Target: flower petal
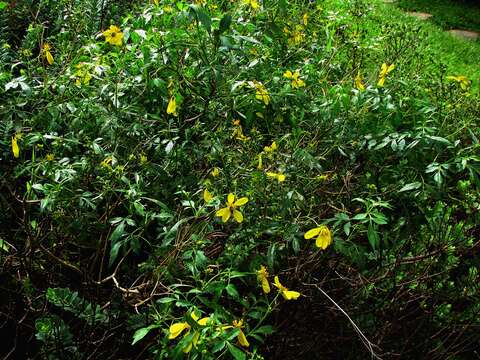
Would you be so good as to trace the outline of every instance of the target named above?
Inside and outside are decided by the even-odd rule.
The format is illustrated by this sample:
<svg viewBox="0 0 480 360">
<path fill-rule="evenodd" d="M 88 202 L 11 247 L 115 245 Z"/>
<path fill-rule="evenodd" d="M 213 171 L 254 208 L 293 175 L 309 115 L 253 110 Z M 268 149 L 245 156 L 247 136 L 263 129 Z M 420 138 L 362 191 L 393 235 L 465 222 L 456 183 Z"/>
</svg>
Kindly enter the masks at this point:
<svg viewBox="0 0 480 360">
<path fill-rule="evenodd" d="M 188 323 L 184 322 L 182 323 L 175 323 L 170 326 L 169 330 L 169 334 L 168 339 L 174 339 L 180 335 L 184 330 L 190 327 Z"/>
<path fill-rule="evenodd" d="M 237 207 L 245 205 L 248 201 L 248 198 L 247 197 L 243 197 L 239 199 L 233 204 L 233 205 Z"/>
<path fill-rule="evenodd" d="M 235 220 L 239 223 L 243 222 L 243 216 L 241 212 L 237 210 L 234 210 L 233 215 Z"/>
<path fill-rule="evenodd" d="M 249 343 L 243 331 L 241 329 L 238 335 L 238 340 L 241 346 L 245 347 L 249 347 L 250 344 Z"/>
<path fill-rule="evenodd" d="M 280 282 L 278 276 L 275 276 L 274 279 L 274 286 L 281 290 L 282 289 L 284 288 L 282 284 Z"/>
<path fill-rule="evenodd" d="M 319 227 L 312 229 L 308 231 L 304 234 L 304 238 L 306 239 L 310 239 L 316 236 L 320 233 L 321 228 Z"/>
<path fill-rule="evenodd" d="M 228 207 L 220 209 L 216 212 L 216 216 L 221 217 L 223 222 L 227 222 L 231 215 L 230 209 Z"/>
<path fill-rule="evenodd" d="M 295 300 L 299 298 L 301 294 L 299 292 L 295 291 L 294 291 L 286 290 L 288 291 L 283 291 L 282 294 L 286 300 Z"/>
<path fill-rule="evenodd" d="M 208 322 L 210 319 L 209 317 L 205 317 L 201 319 L 196 322 L 201 326 L 206 326 Z"/>
<path fill-rule="evenodd" d="M 267 279 L 265 278 L 264 278 L 261 280 L 263 292 L 266 294 L 270 293 L 271 290 L 270 285 Z"/>
<path fill-rule="evenodd" d="M 227 204 L 229 205 L 233 205 L 235 197 L 236 196 L 232 193 L 229 193 L 227 197 Z"/>
<path fill-rule="evenodd" d="M 203 195 L 204 200 L 207 204 L 208 203 L 213 200 L 214 197 L 213 196 L 207 189 L 205 189 Z"/>
</svg>

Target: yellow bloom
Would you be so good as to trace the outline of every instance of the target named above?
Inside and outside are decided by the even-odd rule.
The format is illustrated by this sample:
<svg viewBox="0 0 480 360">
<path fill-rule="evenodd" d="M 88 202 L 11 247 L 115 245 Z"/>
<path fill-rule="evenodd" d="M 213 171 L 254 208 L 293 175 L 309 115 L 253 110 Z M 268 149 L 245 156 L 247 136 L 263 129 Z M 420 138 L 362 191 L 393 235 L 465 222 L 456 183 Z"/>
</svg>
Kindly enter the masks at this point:
<svg viewBox="0 0 480 360">
<path fill-rule="evenodd" d="M 140 164 L 143 165 L 147 163 L 148 162 L 148 158 L 146 154 L 142 152 L 140 155 Z"/>
<path fill-rule="evenodd" d="M 243 331 L 242 332 L 243 324 L 243 320 L 238 320 L 240 321 L 234 320 L 233 323 L 232 323 L 235 328 L 239 329 L 239 333 L 237 338 L 241 346 L 245 347 L 249 347 L 250 344 L 249 343 Z"/>
<path fill-rule="evenodd" d="M 89 67 L 86 63 L 80 63 L 75 66 L 77 70 L 75 71 L 76 80 L 75 82 L 77 86 L 84 84 L 84 85 L 88 85 L 92 77 L 91 73 L 89 71 Z"/>
<path fill-rule="evenodd" d="M 455 81 L 459 83 L 462 90 L 467 90 L 469 85 L 470 85 L 470 82 L 468 78 L 464 76 L 447 76 L 447 79 Z"/>
<path fill-rule="evenodd" d="M 297 25 L 293 31 L 291 30 L 287 27 L 284 28 L 283 32 L 288 36 L 289 36 L 288 40 L 288 44 L 291 45 L 300 45 L 303 41 L 305 37 L 305 35 L 303 31 L 304 29 L 303 25 Z"/>
<path fill-rule="evenodd" d="M 286 178 L 287 177 L 283 174 L 282 173 L 266 172 L 266 175 L 269 177 L 277 179 L 279 183 L 284 182 Z"/>
<path fill-rule="evenodd" d="M 187 330 L 187 333 L 183 336 L 187 336 L 190 332 L 191 326 L 186 322 L 178 322 L 180 323 L 175 323 L 170 326 L 168 339 L 171 340 L 177 338 L 183 331 Z M 182 350 L 185 354 L 191 351 L 192 347 L 197 345 L 200 334 L 197 332 L 195 332 L 190 342 Z M 207 317 L 201 319 L 192 311 L 191 317 L 198 325 L 202 326 L 206 326 L 208 322 L 209 318 Z"/>
<path fill-rule="evenodd" d="M 244 4 L 249 5 L 252 9 L 252 10 L 256 11 L 256 10 L 260 9 L 260 6 L 257 0 L 244 0 Z"/>
<path fill-rule="evenodd" d="M 123 34 L 120 28 L 112 24 L 109 28 L 102 33 L 105 38 L 105 41 L 111 45 L 120 46 L 122 45 L 123 38 Z"/>
<path fill-rule="evenodd" d="M 207 203 L 211 202 L 214 198 L 214 197 L 206 188 L 203 193 L 203 198 L 206 203 Z"/>
<path fill-rule="evenodd" d="M 214 177 L 220 176 L 219 175 L 219 168 L 215 167 L 214 167 L 210 174 Z"/>
<path fill-rule="evenodd" d="M 13 155 L 15 158 L 19 158 L 19 153 L 18 138 L 20 138 L 20 136 L 21 135 L 17 134 L 13 137 L 12 138 L 11 143 Z"/>
<path fill-rule="evenodd" d="M 53 161 L 54 159 L 54 155 L 50 153 L 48 154 L 47 154 L 45 158 L 46 158 L 47 161 Z"/>
<path fill-rule="evenodd" d="M 258 170 L 262 170 L 263 166 L 262 154 L 259 154 L 258 157 L 258 163 L 257 168 Z"/>
<path fill-rule="evenodd" d="M 255 88 L 256 92 L 256 99 L 261 101 L 264 102 L 265 105 L 268 105 L 270 100 L 270 97 L 268 91 L 264 85 L 260 82 L 256 81 L 253 81 L 253 87 Z"/>
<path fill-rule="evenodd" d="M 206 4 L 207 2 L 207 0 L 194 0 L 194 3 L 197 5 L 202 5 L 202 6 Z"/>
<path fill-rule="evenodd" d="M 257 279 L 261 284 L 263 290 L 265 294 L 271 293 L 270 292 L 271 290 L 270 285 L 268 279 L 269 274 L 265 266 L 261 265 L 259 270 L 257 270 Z"/>
<path fill-rule="evenodd" d="M 167 108 L 167 114 L 171 114 L 174 116 L 178 116 L 177 109 L 176 100 L 174 96 L 172 96 L 169 101 Z"/>
<path fill-rule="evenodd" d="M 362 77 L 360 73 L 361 72 L 358 72 L 355 78 L 355 87 L 360 91 L 364 91 L 365 89 L 365 85 L 363 84 Z"/>
<path fill-rule="evenodd" d="M 54 63 L 54 59 L 50 51 L 51 50 L 51 46 L 47 43 L 44 43 L 43 45 L 42 52 L 47 61 L 49 65 L 52 65 Z"/>
<path fill-rule="evenodd" d="M 265 146 L 264 148 L 264 152 L 268 153 L 272 153 L 276 150 L 277 150 L 278 147 L 275 141 L 269 146 Z"/>
<path fill-rule="evenodd" d="M 293 72 L 293 73 L 289 70 L 286 71 L 283 75 L 284 77 L 292 80 L 291 83 L 292 87 L 295 88 L 305 87 L 305 83 L 300 77 L 300 72 L 298 69 Z"/>
<path fill-rule="evenodd" d="M 316 245 L 317 247 L 322 249 L 323 250 L 325 249 L 331 244 L 332 240 L 332 236 L 331 232 L 327 226 L 325 225 L 321 225 L 321 226 L 310 230 L 305 233 L 304 236 L 305 239 L 310 239 L 318 235 L 318 236 L 316 240 Z"/>
<path fill-rule="evenodd" d="M 102 161 L 100 165 L 103 167 L 107 168 L 111 168 L 111 165 L 113 161 L 113 157 L 111 156 L 106 157 L 103 161 Z"/>
<path fill-rule="evenodd" d="M 379 74 L 379 79 L 377 85 L 379 87 L 383 87 L 386 77 L 390 72 L 394 70 L 395 67 L 394 64 L 388 65 L 385 63 L 383 63 L 381 67 L 381 70 Z"/>
<path fill-rule="evenodd" d="M 280 283 L 278 276 L 275 276 L 274 281 L 274 286 L 278 288 L 282 296 L 287 300 L 296 300 L 301 295 L 300 293 L 296 291 L 292 291 L 287 288 Z"/>
<path fill-rule="evenodd" d="M 308 22 L 308 15 L 306 12 L 303 16 L 302 21 L 303 19 L 303 25 L 306 26 L 307 26 Z"/>
<path fill-rule="evenodd" d="M 235 194 L 229 193 L 227 197 L 227 206 L 221 209 L 216 212 L 216 216 L 221 217 L 223 222 L 227 222 L 232 215 L 237 222 L 240 223 L 243 221 L 243 216 L 241 212 L 237 208 L 244 205 L 248 202 L 248 197 L 243 197 L 235 201 Z"/>
<path fill-rule="evenodd" d="M 233 132 L 232 137 L 233 137 L 238 140 L 242 141 L 246 141 L 250 140 L 250 137 L 248 137 L 243 134 L 243 130 L 241 125 L 236 125 Z"/>
</svg>

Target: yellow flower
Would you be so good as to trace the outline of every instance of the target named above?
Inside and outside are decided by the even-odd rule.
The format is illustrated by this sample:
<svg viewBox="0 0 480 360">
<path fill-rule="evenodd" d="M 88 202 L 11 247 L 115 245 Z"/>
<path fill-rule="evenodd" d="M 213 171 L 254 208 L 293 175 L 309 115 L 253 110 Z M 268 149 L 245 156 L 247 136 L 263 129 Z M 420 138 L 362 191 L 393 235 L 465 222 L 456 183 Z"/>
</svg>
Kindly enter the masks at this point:
<svg viewBox="0 0 480 360">
<path fill-rule="evenodd" d="M 275 276 L 274 281 L 274 286 L 278 288 L 282 296 L 287 300 L 296 300 L 301 295 L 300 293 L 296 291 L 292 291 L 287 288 L 280 283 L 278 276 Z"/>
<path fill-rule="evenodd" d="M 106 157 L 101 163 L 101 166 L 107 168 L 111 168 L 111 165 L 113 161 L 113 157 L 111 156 Z"/>
<path fill-rule="evenodd" d="M 49 161 L 53 161 L 54 159 L 54 155 L 50 153 L 46 155 L 46 160 Z"/>
<path fill-rule="evenodd" d="M 194 3 L 197 5 L 202 5 L 202 6 L 206 4 L 207 2 L 207 0 L 194 0 Z"/>
<path fill-rule="evenodd" d="M 211 172 L 210 174 L 214 177 L 220 176 L 219 175 L 219 169 L 218 167 L 214 167 Z"/>
<path fill-rule="evenodd" d="M 15 158 L 19 158 L 19 152 L 18 139 L 21 137 L 19 136 L 21 135 L 17 134 L 13 137 L 12 138 L 11 143 L 13 155 Z"/>
<path fill-rule="evenodd" d="M 266 172 L 266 175 L 269 177 L 277 179 L 279 183 L 284 182 L 286 178 L 287 177 L 283 174 L 282 173 Z"/>
<path fill-rule="evenodd" d="M 463 76 L 447 76 L 447 79 L 455 81 L 459 83 L 462 90 L 467 90 L 470 83 L 469 79 L 467 77 Z"/>
<path fill-rule="evenodd" d="M 260 6 L 257 0 L 244 0 L 244 4 L 249 5 L 252 9 L 252 10 L 256 11 L 256 10 L 260 9 Z"/>
<path fill-rule="evenodd" d="M 186 337 L 190 332 L 191 326 L 186 322 L 178 322 L 180 323 L 175 323 L 170 326 L 168 339 L 171 340 L 177 338 L 183 331 L 187 330 Z M 195 332 L 192 339 L 182 351 L 185 353 L 191 352 L 192 347 L 197 345 L 200 334 L 197 332 Z M 209 318 L 207 317 L 201 319 L 192 311 L 191 317 L 198 325 L 202 326 L 206 326 L 208 322 Z"/>
<path fill-rule="evenodd" d="M 171 114 L 175 116 L 178 116 L 177 109 L 176 100 L 174 96 L 172 96 L 169 101 L 167 108 L 167 114 Z"/>
<path fill-rule="evenodd" d="M 257 280 L 261 283 L 263 291 L 266 294 L 270 293 L 271 290 L 270 285 L 268 279 L 269 274 L 265 266 L 261 265 L 259 270 L 257 270 Z"/>
<path fill-rule="evenodd" d="M 286 71 L 283 75 L 285 78 L 292 79 L 292 80 L 291 84 L 293 88 L 296 88 L 305 87 L 305 83 L 300 77 L 300 72 L 298 69 L 293 72 L 293 73 L 289 70 Z"/>
<path fill-rule="evenodd" d="M 216 212 L 216 216 L 221 217 L 223 222 L 227 222 L 232 215 L 237 222 L 240 223 L 243 221 L 243 216 L 241 212 L 237 208 L 244 205 L 248 202 L 248 197 L 243 197 L 235 201 L 235 194 L 229 193 L 227 197 L 227 206 L 221 209 Z"/>
<path fill-rule="evenodd" d="M 395 67 L 394 64 L 388 65 L 385 63 L 383 63 L 381 67 L 381 70 L 379 74 L 379 79 L 377 85 L 379 87 L 383 87 L 386 77 L 390 72 L 394 70 Z"/>
<path fill-rule="evenodd" d="M 310 230 L 305 233 L 304 236 L 305 239 L 310 239 L 318 235 L 318 236 L 316 240 L 316 245 L 317 247 L 322 249 L 323 250 L 325 249 L 331 244 L 332 240 L 332 236 L 331 232 L 327 226 L 325 225 L 321 225 L 321 226 Z"/>
<path fill-rule="evenodd" d="M 276 150 L 277 150 L 278 147 L 275 141 L 269 146 L 265 146 L 264 148 L 264 152 L 268 153 L 272 153 Z"/>
<path fill-rule="evenodd" d="M 243 320 L 238 320 L 240 321 L 234 320 L 232 323 L 235 328 L 239 329 L 239 333 L 237 338 L 241 346 L 245 347 L 249 347 L 250 344 L 249 343 L 243 331 L 242 332 L 243 324 Z"/>
<path fill-rule="evenodd" d="M 256 92 L 256 99 L 264 102 L 265 105 L 268 105 L 270 100 L 270 97 L 268 91 L 264 85 L 260 82 L 256 81 L 253 81 L 253 87 L 255 88 Z"/>
<path fill-rule="evenodd" d="M 112 24 L 109 28 L 102 33 L 105 38 L 105 41 L 111 45 L 120 46 L 122 45 L 123 38 L 123 34 L 120 28 Z"/>
<path fill-rule="evenodd" d="M 307 26 L 308 22 L 308 15 L 306 12 L 303 16 L 302 21 L 303 19 L 303 25 L 306 26 Z"/>
<path fill-rule="evenodd" d="M 142 152 L 140 155 L 140 164 L 143 165 L 147 163 L 148 162 L 148 158 L 146 154 Z"/>
<path fill-rule="evenodd" d="M 234 137 L 236 139 L 244 142 L 250 140 L 250 137 L 248 137 L 243 134 L 243 130 L 241 125 L 236 125 L 233 132 L 232 137 Z"/>
<path fill-rule="evenodd" d="M 288 44 L 291 45 L 300 45 L 303 41 L 305 37 L 305 35 L 303 31 L 304 29 L 303 25 L 297 25 L 293 31 L 291 30 L 287 27 L 284 28 L 283 32 L 288 36 L 289 36 L 288 40 Z"/>
<path fill-rule="evenodd" d="M 204 201 L 207 203 L 211 202 L 214 198 L 214 196 L 207 190 L 209 189 L 204 189 L 203 196 Z"/>
<path fill-rule="evenodd" d="M 263 166 L 262 154 L 259 154 L 258 157 L 258 163 L 257 168 L 258 170 L 262 170 Z"/>
<path fill-rule="evenodd" d="M 51 46 L 47 43 L 44 43 L 43 45 L 42 52 L 47 61 L 49 65 L 52 65 L 54 63 L 54 59 L 50 51 L 51 50 Z"/>
<path fill-rule="evenodd" d="M 91 80 L 92 76 L 86 63 L 80 63 L 75 66 L 77 70 L 75 71 L 76 80 L 75 82 L 77 86 L 84 84 L 84 85 L 88 85 L 90 80 Z"/>
<path fill-rule="evenodd" d="M 355 87 L 360 91 L 364 91 L 365 89 L 365 85 L 363 84 L 362 77 L 360 73 L 361 72 L 358 72 L 355 78 Z"/>
</svg>

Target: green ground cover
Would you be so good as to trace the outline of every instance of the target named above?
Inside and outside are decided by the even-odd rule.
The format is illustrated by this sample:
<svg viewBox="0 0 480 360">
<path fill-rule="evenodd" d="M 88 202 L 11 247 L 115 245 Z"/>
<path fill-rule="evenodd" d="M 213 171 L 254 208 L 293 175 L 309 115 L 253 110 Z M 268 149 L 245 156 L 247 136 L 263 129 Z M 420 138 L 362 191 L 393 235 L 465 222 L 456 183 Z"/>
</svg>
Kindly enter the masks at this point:
<svg viewBox="0 0 480 360">
<path fill-rule="evenodd" d="M 471 30 L 480 32 L 480 4 L 474 0 L 469 1 L 447 0 L 438 0 L 434 1 L 426 0 L 399 0 L 396 4 L 403 9 L 410 11 L 424 12 L 432 14 L 434 16 L 429 20 L 445 29 L 458 29 Z"/>
<path fill-rule="evenodd" d="M 391 5 L 361 0 L 291 1 L 88 1 L 0 2 L 0 264 L 2 339 L 1 356 L 55 359 L 280 359 L 385 358 L 472 359 L 480 350 L 479 320 L 480 156 L 479 44 L 455 39 L 434 24 L 417 21 Z"/>
</svg>

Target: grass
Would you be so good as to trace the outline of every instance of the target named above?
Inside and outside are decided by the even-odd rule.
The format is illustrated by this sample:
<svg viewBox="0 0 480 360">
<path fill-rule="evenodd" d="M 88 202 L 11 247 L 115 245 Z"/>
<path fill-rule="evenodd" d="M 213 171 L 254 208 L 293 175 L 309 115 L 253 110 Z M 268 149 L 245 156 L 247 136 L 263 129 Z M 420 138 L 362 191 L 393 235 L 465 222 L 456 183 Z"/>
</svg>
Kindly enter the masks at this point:
<svg viewBox="0 0 480 360">
<path fill-rule="evenodd" d="M 468 77 L 472 80 L 474 89 L 478 92 L 480 82 L 480 69 L 478 65 L 480 62 L 480 41 L 465 40 L 460 38 L 455 37 L 440 28 L 441 24 L 445 24 L 444 20 L 439 21 L 438 19 L 450 19 L 451 27 L 458 28 L 466 28 L 474 30 L 480 30 L 480 7 L 446 0 L 441 0 L 432 5 L 432 2 L 421 0 L 402 0 L 398 3 L 400 7 L 410 11 L 424 11 L 434 14 L 433 19 L 433 23 L 428 21 L 422 21 L 407 15 L 397 8 L 390 5 L 378 6 L 378 16 L 387 22 L 412 24 L 420 24 L 423 30 L 427 35 L 427 40 L 432 55 L 439 59 L 445 64 L 447 72 L 452 75 L 463 75 Z M 468 26 L 460 26 L 460 24 L 472 24 Z"/>
<path fill-rule="evenodd" d="M 437 0 L 436 1 L 426 0 L 399 0 L 397 3 L 400 8 L 409 11 L 426 12 L 432 14 L 433 16 L 430 20 L 444 29 L 459 29 L 476 31 L 480 31 L 480 7 L 478 2 L 473 0 L 469 1 Z"/>
</svg>

